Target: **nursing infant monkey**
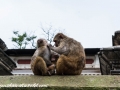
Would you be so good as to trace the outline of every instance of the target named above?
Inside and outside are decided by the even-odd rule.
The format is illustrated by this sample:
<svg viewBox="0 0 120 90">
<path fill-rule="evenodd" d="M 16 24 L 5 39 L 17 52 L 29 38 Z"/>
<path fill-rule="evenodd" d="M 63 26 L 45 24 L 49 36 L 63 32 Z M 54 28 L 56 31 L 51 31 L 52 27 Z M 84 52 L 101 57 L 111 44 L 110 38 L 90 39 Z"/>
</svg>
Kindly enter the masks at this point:
<svg viewBox="0 0 120 90">
<path fill-rule="evenodd" d="M 37 42 L 37 48 L 31 59 L 31 68 L 35 76 L 36 75 L 50 75 L 55 74 L 55 66 L 52 62 L 52 61 L 56 61 L 57 60 L 59 56 L 55 52 L 51 51 L 48 45 L 47 40 L 43 39 L 38 39 Z"/>
<path fill-rule="evenodd" d="M 55 42 L 55 46 L 57 47 L 50 46 L 50 49 L 58 53 L 59 54 L 61 55 L 59 57 L 56 64 L 56 71 L 58 75 L 80 75 L 84 67 L 86 62 L 85 57 L 86 59 L 84 49 L 80 42 L 78 42 L 75 40 L 69 37 L 68 37 L 62 33 L 57 33 L 59 34 L 56 34 L 53 40 Z"/>
</svg>

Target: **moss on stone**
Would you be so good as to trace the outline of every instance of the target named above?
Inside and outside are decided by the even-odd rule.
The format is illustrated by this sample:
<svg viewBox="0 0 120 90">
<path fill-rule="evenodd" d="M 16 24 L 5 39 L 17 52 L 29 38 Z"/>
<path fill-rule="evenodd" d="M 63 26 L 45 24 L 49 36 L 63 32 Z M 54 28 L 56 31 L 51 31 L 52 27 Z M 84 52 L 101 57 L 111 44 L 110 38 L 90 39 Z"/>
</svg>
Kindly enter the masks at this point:
<svg viewBox="0 0 120 90">
<path fill-rule="evenodd" d="M 116 76 L 109 75 L 93 76 L 83 76 L 79 75 L 73 76 L 56 76 L 58 75 L 52 76 L 40 76 L 28 75 L 24 75 L 22 76 L 0 76 L 0 87 L 3 87 L 1 88 L 0 89 L 3 90 L 22 90 L 20 89 L 25 90 L 79 90 L 77 89 L 82 90 L 112 90 L 110 89 L 115 90 L 119 90 L 120 88 L 120 77 L 116 75 Z"/>
</svg>

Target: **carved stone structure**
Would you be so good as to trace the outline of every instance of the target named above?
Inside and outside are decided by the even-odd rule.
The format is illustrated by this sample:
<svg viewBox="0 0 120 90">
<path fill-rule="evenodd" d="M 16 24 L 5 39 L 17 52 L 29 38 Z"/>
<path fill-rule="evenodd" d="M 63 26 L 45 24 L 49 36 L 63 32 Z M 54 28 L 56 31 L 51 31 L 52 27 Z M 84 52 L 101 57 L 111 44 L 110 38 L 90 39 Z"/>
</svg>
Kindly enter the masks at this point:
<svg viewBox="0 0 120 90">
<path fill-rule="evenodd" d="M 113 36 L 112 34 L 112 44 L 113 46 L 120 45 L 120 30 L 116 31 L 115 32 Z"/>
<path fill-rule="evenodd" d="M 7 49 L 7 46 L 6 45 L 2 39 L 0 39 L 0 75 L 12 75 L 11 71 L 15 68 L 16 68 L 16 64 L 4 51 L 8 50 Z"/>
<path fill-rule="evenodd" d="M 6 51 L 8 49 L 4 41 L 0 38 L 0 48 L 4 51 Z"/>
<path fill-rule="evenodd" d="M 120 75 L 120 30 L 116 31 L 115 31 L 114 35 L 112 35 L 112 45 L 114 46 L 110 47 L 102 48 L 101 49 L 98 55 L 99 56 L 100 64 L 101 74 L 104 75 L 116 75 L 114 74 Z"/>
</svg>

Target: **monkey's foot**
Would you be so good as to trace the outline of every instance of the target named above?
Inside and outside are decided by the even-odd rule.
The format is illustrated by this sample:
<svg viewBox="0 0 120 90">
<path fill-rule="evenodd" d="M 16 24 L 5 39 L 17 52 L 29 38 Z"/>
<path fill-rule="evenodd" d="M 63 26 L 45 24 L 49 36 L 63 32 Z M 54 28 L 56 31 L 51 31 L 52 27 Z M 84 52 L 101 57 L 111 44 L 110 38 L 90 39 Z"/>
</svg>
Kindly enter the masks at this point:
<svg viewBox="0 0 120 90">
<path fill-rule="evenodd" d="M 55 75 L 55 65 L 53 64 L 49 66 L 48 69 L 47 74 L 50 75 Z"/>
<path fill-rule="evenodd" d="M 49 71 L 47 71 L 47 75 L 51 76 L 51 72 Z"/>
</svg>

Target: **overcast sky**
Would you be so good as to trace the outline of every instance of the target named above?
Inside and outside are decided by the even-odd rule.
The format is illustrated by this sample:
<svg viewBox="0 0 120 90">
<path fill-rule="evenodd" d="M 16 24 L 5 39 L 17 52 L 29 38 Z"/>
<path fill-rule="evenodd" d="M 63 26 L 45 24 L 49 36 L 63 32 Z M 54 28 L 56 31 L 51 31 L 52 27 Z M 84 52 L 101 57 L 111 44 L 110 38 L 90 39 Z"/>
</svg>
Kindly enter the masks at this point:
<svg viewBox="0 0 120 90">
<path fill-rule="evenodd" d="M 0 0 L 0 37 L 7 45 L 9 49 L 11 49 L 15 46 L 13 46 L 13 42 L 11 42 L 11 37 L 13 37 L 13 31 L 18 30 L 22 33 L 25 32 L 29 33 L 32 32 L 32 34 L 37 35 L 38 38 L 41 37 L 41 24 L 45 27 L 49 26 L 50 24 L 55 29 L 61 30 L 68 35 L 68 36 L 73 38 L 82 43 L 83 47 L 86 48 L 100 48 L 105 47 L 112 46 L 112 36 L 116 30 L 120 30 L 120 0 Z"/>
</svg>

